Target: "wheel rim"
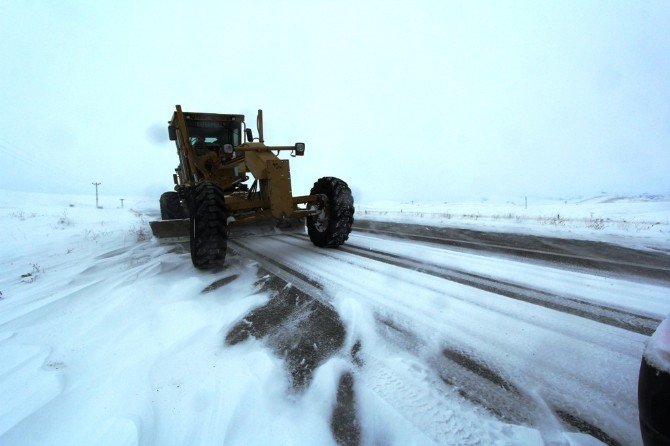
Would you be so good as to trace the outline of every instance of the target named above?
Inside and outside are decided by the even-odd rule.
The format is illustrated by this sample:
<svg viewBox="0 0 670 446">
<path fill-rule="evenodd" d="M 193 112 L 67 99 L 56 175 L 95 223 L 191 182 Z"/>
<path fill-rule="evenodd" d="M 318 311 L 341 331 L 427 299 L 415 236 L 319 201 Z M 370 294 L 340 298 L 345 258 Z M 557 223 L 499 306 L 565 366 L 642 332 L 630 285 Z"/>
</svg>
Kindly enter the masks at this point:
<svg viewBox="0 0 670 446">
<path fill-rule="evenodd" d="M 325 207 L 321 207 L 317 205 L 313 205 L 308 209 L 311 211 L 319 211 L 319 213 L 311 217 L 314 228 L 319 232 L 322 233 L 326 231 L 329 223 L 327 214 L 326 213 Z"/>
</svg>

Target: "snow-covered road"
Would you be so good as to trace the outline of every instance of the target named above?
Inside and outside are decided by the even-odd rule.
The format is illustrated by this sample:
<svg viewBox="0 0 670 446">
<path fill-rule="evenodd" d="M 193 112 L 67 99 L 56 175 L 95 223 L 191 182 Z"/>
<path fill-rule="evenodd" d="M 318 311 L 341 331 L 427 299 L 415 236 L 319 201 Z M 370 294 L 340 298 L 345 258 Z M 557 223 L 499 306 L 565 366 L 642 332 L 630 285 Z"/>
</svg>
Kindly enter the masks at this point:
<svg viewBox="0 0 670 446">
<path fill-rule="evenodd" d="M 636 379 L 646 336 L 569 311 L 574 300 L 626 311 L 624 317 L 646 316 L 654 327 L 670 308 L 666 287 L 643 284 L 474 253 L 456 252 L 445 247 L 364 235 L 353 234 L 347 246 L 364 250 L 314 250 L 304 238 L 284 236 L 238 240 L 232 245 L 242 247 L 271 260 L 277 265 L 284 265 L 309 279 L 336 308 L 343 305 L 375 321 L 375 334 L 366 323 L 348 336 L 361 341 L 361 356 L 365 356 L 367 344 L 376 345 L 381 337 L 407 352 L 417 362 L 425 365 L 446 382 L 457 383 L 462 393 L 510 421 L 531 422 L 548 440 L 557 426 L 547 407 L 562 421 L 608 442 L 631 444 L 637 441 Z M 556 311 L 557 305 L 545 305 L 458 283 L 420 271 L 434 266 L 472 273 L 507 284 L 514 283 L 528 289 L 552 293 L 553 298 L 564 298 L 567 311 Z M 410 260 L 406 265 L 363 256 L 367 247 Z M 490 383 L 511 383 L 509 395 L 491 395 Z M 437 439 L 444 434 L 437 429 L 430 436 Z M 473 376 L 468 379 L 462 368 L 468 369 Z"/>
<path fill-rule="evenodd" d="M 93 209 L 72 198 L 55 199 L 51 195 L 21 208 L 4 208 L 0 292 L 0 444 L 108 444 L 112 445 L 227 444 L 599 444 L 640 444 L 636 400 L 636 384 L 641 355 L 650 330 L 670 311 L 669 287 L 657 281 L 598 273 L 580 268 L 433 243 L 403 240 L 355 232 L 342 250 L 319 250 L 306 237 L 285 235 L 232 240 L 225 270 L 213 274 L 193 270 L 187 249 L 180 244 L 163 245 L 148 236 L 147 210 Z"/>
</svg>

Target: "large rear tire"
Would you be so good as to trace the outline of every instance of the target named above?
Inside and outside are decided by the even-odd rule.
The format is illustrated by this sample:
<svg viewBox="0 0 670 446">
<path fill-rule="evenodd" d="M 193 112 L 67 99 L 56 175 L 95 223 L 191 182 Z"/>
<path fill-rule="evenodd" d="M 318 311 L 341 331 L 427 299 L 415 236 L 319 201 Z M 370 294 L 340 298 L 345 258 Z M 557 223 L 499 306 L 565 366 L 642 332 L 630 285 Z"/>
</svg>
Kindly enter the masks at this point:
<svg viewBox="0 0 670 446">
<path fill-rule="evenodd" d="M 192 264 L 199 269 L 210 269 L 222 267 L 225 259 L 228 238 L 227 223 L 228 214 L 225 205 L 224 194 L 220 187 L 214 183 L 208 182 L 202 182 L 193 188 L 191 192 L 191 208 L 190 241 Z"/>
<path fill-rule="evenodd" d="M 662 322 L 648 341 L 642 358 L 638 381 L 638 409 L 642 439 L 645 446 L 670 445 L 670 412 L 669 408 L 670 402 L 670 365 L 667 360 L 670 354 L 670 345 L 666 342 L 670 337 L 670 316 Z"/>
<path fill-rule="evenodd" d="M 308 217 L 307 222 L 308 234 L 314 245 L 321 247 L 336 247 L 341 245 L 347 240 L 354 221 L 354 201 L 351 191 L 346 182 L 334 177 L 323 177 L 316 182 L 311 190 L 311 195 L 322 194 L 327 197 L 327 204 L 321 208 L 319 215 Z"/>
<path fill-rule="evenodd" d="M 649 363 L 644 356 L 641 362 L 638 385 L 638 402 L 640 426 L 644 446 L 665 445 L 670 445 L 670 415 L 668 409 L 668 403 L 670 399 L 670 373 L 659 369 Z"/>
<path fill-rule="evenodd" d="M 185 211 L 181 205 L 180 198 L 177 192 L 166 192 L 161 195 L 159 200 L 161 213 L 161 219 L 163 220 L 182 219 L 187 218 Z"/>
</svg>

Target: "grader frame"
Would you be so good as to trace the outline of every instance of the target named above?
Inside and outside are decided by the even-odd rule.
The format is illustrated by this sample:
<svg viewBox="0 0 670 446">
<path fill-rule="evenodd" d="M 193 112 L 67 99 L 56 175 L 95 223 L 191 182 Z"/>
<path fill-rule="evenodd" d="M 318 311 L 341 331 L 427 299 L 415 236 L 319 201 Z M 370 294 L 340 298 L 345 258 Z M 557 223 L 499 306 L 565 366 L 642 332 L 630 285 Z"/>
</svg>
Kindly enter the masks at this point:
<svg viewBox="0 0 670 446">
<path fill-rule="evenodd" d="M 345 242 L 351 230 L 354 211 L 352 193 L 345 181 L 332 177 L 323 177 L 316 182 L 309 195 L 293 196 L 289 162 L 278 157 L 280 152 L 289 151 L 291 156 L 304 156 L 305 144 L 299 142 L 291 146 L 267 146 L 264 140 L 262 110 L 258 110 L 256 121 L 258 137 L 254 138 L 252 130 L 246 127 L 244 115 L 190 112 L 183 111 L 178 104 L 168 124 L 169 139 L 176 142 L 179 164 L 173 176 L 176 191 L 163 193 L 160 200 L 162 221 L 150 222 L 154 235 L 159 238 L 177 238 L 190 235 L 191 255 L 194 266 L 205 269 L 221 266 L 225 257 L 228 236 L 231 232 L 256 234 L 270 231 L 293 231 L 304 232 L 306 222 L 309 236 L 314 244 L 321 247 L 336 247 Z M 246 183 L 252 175 L 254 180 L 250 188 Z"/>
<path fill-rule="evenodd" d="M 177 192 L 186 190 L 201 181 L 215 182 L 226 194 L 225 204 L 229 212 L 237 226 L 274 219 L 278 227 L 289 225 L 292 220 L 306 217 L 315 213 L 305 209 L 300 209 L 297 205 L 321 202 L 324 197 L 309 195 L 293 197 L 292 192 L 289 161 L 280 159 L 274 152 L 291 151 L 294 157 L 304 155 L 304 143 L 297 143 L 293 146 L 268 146 L 264 144 L 262 109 L 257 116 L 258 142 L 253 142 L 250 129 L 246 129 L 243 115 L 183 112 L 178 104 L 169 125 L 170 138 L 175 140 L 181 162 L 174 177 Z M 224 147 L 215 143 L 205 143 L 206 152 L 199 154 L 193 144 L 193 133 L 209 134 L 218 139 L 222 137 L 233 145 L 235 136 L 241 137 L 241 128 L 245 126 L 244 138 L 252 140 L 232 147 L 233 153 L 225 153 Z M 248 191 L 243 187 L 236 187 L 249 179 L 248 173 L 255 178 L 257 186 Z M 209 129 L 199 132 L 195 129 Z"/>
</svg>

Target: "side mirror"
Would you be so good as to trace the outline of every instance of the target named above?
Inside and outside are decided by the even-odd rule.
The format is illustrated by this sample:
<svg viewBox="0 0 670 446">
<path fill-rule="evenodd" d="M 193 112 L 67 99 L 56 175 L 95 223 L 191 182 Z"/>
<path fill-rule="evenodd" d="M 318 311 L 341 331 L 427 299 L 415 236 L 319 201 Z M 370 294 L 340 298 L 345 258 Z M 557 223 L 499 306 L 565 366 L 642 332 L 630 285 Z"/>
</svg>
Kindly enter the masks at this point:
<svg viewBox="0 0 670 446">
<path fill-rule="evenodd" d="M 176 134 L 176 130 L 174 126 L 170 125 L 168 127 L 169 140 L 171 141 L 175 141 L 177 139 Z"/>
<path fill-rule="evenodd" d="M 247 141 L 249 142 L 253 142 L 253 134 L 252 129 L 248 128 L 245 129 L 246 137 Z"/>
<path fill-rule="evenodd" d="M 303 156 L 305 151 L 305 144 L 300 142 L 299 142 L 295 144 L 294 152 L 295 150 L 295 156 Z"/>
</svg>

